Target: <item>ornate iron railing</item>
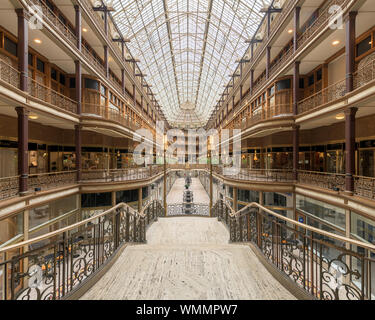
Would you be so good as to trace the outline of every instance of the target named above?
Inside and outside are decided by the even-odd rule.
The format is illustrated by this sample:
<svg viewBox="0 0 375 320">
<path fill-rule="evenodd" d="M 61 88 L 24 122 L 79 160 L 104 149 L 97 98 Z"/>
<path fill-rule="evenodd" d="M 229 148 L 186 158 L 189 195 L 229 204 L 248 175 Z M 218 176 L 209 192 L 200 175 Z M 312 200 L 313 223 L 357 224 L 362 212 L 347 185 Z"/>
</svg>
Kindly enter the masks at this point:
<svg viewBox="0 0 375 320">
<path fill-rule="evenodd" d="M 20 72 L 9 64 L 4 61 L 5 60 L 0 59 L 0 79 L 4 81 L 12 86 L 18 88 L 19 90 L 20 86 Z"/>
<path fill-rule="evenodd" d="M 78 223 L 33 239 L 0 249 L 0 300 L 56 300 L 65 299 L 83 285 L 117 254 L 119 249 L 127 243 L 145 243 L 146 227 L 153 222 L 165 212 L 159 202 L 153 200 L 140 214 L 127 205 L 122 203 L 109 210 Z"/>
<path fill-rule="evenodd" d="M 333 12 L 330 11 L 333 6 L 337 6 L 343 8 L 349 0 L 332 0 L 327 2 L 321 10 L 320 9 L 319 15 L 314 21 L 298 38 L 298 48 L 303 47 L 305 43 L 315 35 L 326 27 L 333 17 Z"/>
<path fill-rule="evenodd" d="M 37 174 L 33 174 L 29 175 L 28 180 L 28 186 L 30 190 L 40 189 L 45 190 L 76 183 L 76 171 L 64 171 L 60 172 L 53 172 Z"/>
<path fill-rule="evenodd" d="M 58 31 L 58 33 L 64 36 L 64 38 L 68 40 L 71 44 L 75 46 L 77 42 L 77 38 L 74 33 L 67 25 L 63 23 L 60 19 L 48 6 L 43 0 L 26 0 L 28 1 L 30 5 L 34 5 L 38 7 L 34 7 L 36 8 L 40 7 L 43 11 L 38 13 L 44 17 L 47 21 L 51 27 Z"/>
<path fill-rule="evenodd" d="M 140 126 L 131 116 L 122 114 L 119 110 L 115 110 L 104 106 L 100 106 L 99 104 L 94 104 L 82 103 L 82 115 L 87 116 L 101 117 L 102 118 L 120 123 L 124 126 L 133 130 L 139 130 Z"/>
<path fill-rule="evenodd" d="M 355 195 L 367 198 L 374 200 L 375 198 L 375 178 L 371 177 L 358 176 L 354 176 L 354 193 Z"/>
<path fill-rule="evenodd" d="M 363 61 L 363 65 L 358 71 L 353 74 L 354 85 L 354 89 L 358 89 L 372 81 L 375 80 L 375 56 L 371 55 L 373 56 L 370 56 L 368 61 Z"/>
<path fill-rule="evenodd" d="M 270 210 L 256 203 L 252 203 L 236 213 L 223 200 L 219 200 L 213 208 L 212 213 L 229 228 L 231 242 L 250 242 L 258 249 L 271 264 L 287 276 L 297 286 L 316 299 L 327 300 L 375 300 L 375 246 L 318 229 L 285 217 Z"/>
<path fill-rule="evenodd" d="M 153 167 L 146 168 L 142 167 L 138 168 L 114 169 L 107 170 L 103 169 L 97 170 L 84 170 L 82 173 L 82 181 L 93 181 L 97 180 L 107 182 L 112 182 L 131 181 L 145 179 L 150 178 L 159 174 L 162 170 L 162 166 L 151 166 Z"/>
<path fill-rule="evenodd" d="M 8 177 L 0 178 L 0 200 L 6 199 L 17 195 L 19 191 L 19 176 L 14 176 L 12 177 Z"/>
<path fill-rule="evenodd" d="M 51 104 L 57 107 L 73 113 L 77 113 L 77 102 L 44 85 L 41 84 L 29 77 L 28 80 L 28 93 L 32 96 L 38 99 Z"/>
<path fill-rule="evenodd" d="M 339 191 L 345 191 L 345 174 L 327 173 L 315 171 L 308 171 L 298 170 L 298 182 L 304 184 L 313 185 L 321 188 L 334 190 Z"/>
<path fill-rule="evenodd" d="M 167 209 L 167 216 L 187 216 L 191 215 L 196 216 L 209 216 L 209 206 L 208 204 L 198 203 L 177 203 L 175 204 L 169 204 Z"/>
<path fill-rule="evenodd" d="M 298 102 L 298 113 L 301 114 L 312 110 L 318 107 L 327 103 L 330 103 L 334 101 L 344 97 L 346 94 L 346 83 L 345 79 L 331 85 L 316 93 Z"/>
<path fill-rule="evenodd" d="M 293 174 L 292 170 L 284 169 L 259 169 L 241 168 L 239 172 L 235 174 L 227 175 L 225 177 L 232 179 L 249 181 L 276 182 L 293 182 Z M 224 170 L 223 166 L 213 166 L 213 171 L 220 175 L 224 175 Z"/>
</svg>

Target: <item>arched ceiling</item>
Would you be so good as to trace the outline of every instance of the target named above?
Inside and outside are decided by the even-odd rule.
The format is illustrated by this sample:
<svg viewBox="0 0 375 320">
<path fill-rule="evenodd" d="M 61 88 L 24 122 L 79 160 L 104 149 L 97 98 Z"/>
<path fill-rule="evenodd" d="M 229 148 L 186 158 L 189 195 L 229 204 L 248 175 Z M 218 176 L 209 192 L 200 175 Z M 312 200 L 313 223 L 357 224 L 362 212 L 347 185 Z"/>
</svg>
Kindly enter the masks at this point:
<svg viewBox="0 0 375 320">
<path fill-rule="evenodd" d="M 112 15 L 123 36 L 131 40 L 128 47 L 134 57 L 140 60 L 138 64 L 143 74 L 147 74 L 146 81 L 152 85 L 158 101 L 169 123 L 180 126 L 193 127 L 200 127 L 206 123 L 223 90 L 223 86 L 227 84 L 237 65 L 236 61 L 242 58 L 248 48 L 245 40 L 249 39 L 255 34 L 264 14 L 259 11 L 273 1 L 271 0 L 113 0 L 113 6 L 115 10 Z M 195 106 L 192 112 L 195 117 L 181 117 L 181 106 L 187 104 Z M 191 123 L 186 123 L 187 118 L 191 119 Z"/>
</svg>

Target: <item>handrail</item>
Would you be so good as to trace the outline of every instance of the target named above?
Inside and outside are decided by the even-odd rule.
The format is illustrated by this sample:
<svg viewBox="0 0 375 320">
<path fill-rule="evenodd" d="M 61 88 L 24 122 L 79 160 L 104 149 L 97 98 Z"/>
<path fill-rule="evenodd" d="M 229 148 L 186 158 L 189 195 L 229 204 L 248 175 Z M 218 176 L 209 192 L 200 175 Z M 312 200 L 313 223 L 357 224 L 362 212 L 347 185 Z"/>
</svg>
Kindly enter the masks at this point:
<svg viewBox="0 0 375 320">
<path fill-rule="evenodd" d="M 279 219 L 293 224 L 298 227 L 301 227 L 312 232 L 316 233 L 347 243 L 357 246 L 360 246 L 367 249 L 375 251 L 375 245 L 373 245 L 346 237 L 322 230 L 308 225 L 281 215 L 255 202 L 252 202 L 243 208 L 233 214 L 234 211 L 231 207 L 231 215 L 230 213 L 231 218 L 237 218 L 241 216 L 250 208 L 257 208 Z M 225 204 L 228 205 L 228 203 Z"/>
<path fill-rule="evenodd" d="M 218 200 L 212 210 L 213 214 L 229 228 L 230 242 L 247 243 L 252 243 L 263 256 L 267 262 L 271 264 L 288 278 L 290 282 L 302 289 L 309 295 L 318 299 L 333 300 L 371 300 L 375 298 L 374 277 L 371 272 L 375 266 L 375 245 L 336 234 L 310 226 L 275 212 L 256 202 L 250 203 L 235 213 L 226 201 Z"/>
<path fill-rule="evenodd" d="M 88 223 L 104 216 L 120 208 L 124 208 L 129 209 L 129 212 L 136 216 L 138 214 L 133 208 L 129 206 L 125 203 L 120 203 L 120 204 L 92 217 L 86 219 L 79 222 L 60 229 L 54 231 L 37 237 L 32 239 L 28 240 L 6 247 L 0 249 L 0 254 L 12 250 L 21 248 L 27 246 L 31 244 L 36 243 L 72 230 L 82 226 Z"/>
</svg>

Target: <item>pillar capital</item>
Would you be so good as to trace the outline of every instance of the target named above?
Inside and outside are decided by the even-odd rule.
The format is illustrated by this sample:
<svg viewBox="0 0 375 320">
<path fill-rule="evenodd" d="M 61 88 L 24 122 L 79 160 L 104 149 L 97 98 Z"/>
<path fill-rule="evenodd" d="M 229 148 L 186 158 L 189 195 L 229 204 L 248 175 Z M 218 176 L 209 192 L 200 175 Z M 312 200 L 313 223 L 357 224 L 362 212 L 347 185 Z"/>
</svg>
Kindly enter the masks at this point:
<svg viewBox="0 0 375 320">
<path fill-rule="evenodd" d="M 27 20 L 29 20 L 31 16 L 31 15 L 26 9 L 22 8 L 17 8 L 19 9 L 15 9 L 15 11 L 17 15 L 19 18 L 23 18 Z"/>
<path fill-rule="evenodd" d="M 352 20 L 356 19 L 356 18 L 358 14 L 358 12 L 356 11 L 351 11 L 347 13 L 344 17 L 344 22 L 349 22 L 347 21 Z"/>
<path fill-rule="evenodd" d="M 345 108 L 344 114 L 347 116 L 355 116 L 358 110 L 358 108 L 356 107 L 350 107 L 346 109 Z"/>
<path fill-rule="evenodd" d="M 15 107 L 16 113 L 17 111 L 18 116 L 23 116 L 21 115 L 28 116 L 30 112 L 26 107 L 18 106 L 19 107 Z"/>
</svg>

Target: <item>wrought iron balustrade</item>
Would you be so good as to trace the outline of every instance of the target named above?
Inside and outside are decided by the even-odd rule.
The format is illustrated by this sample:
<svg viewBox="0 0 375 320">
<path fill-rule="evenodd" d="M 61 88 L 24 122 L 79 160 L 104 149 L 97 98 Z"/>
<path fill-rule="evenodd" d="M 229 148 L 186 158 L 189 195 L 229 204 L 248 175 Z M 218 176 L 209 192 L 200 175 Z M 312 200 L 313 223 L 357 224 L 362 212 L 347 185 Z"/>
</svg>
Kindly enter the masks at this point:
<svg viewBox="0 0 375 320">
<path fill-rule="evenodd" d="M 57 30 L 59 34 L 69 41 L 71 45 L 76 46 L 77 42 L 77 38 L 73 31 L 62 21 L 60 17 L 55 14 L 48 6 L 44 0 L 27 0 L 30 6 L 36 9 L 42 9 L 37 13 L 42 17 L 44 21 L 48 22 L 53 29 Z"/>
<path fill-rule="evenodd" d="M 298 170 L 298 181 L 299 183 L 311 185 L 326 189 L 329 189 L 339 191 L 345 191 L 345 174 L 329 173 L 320 172 L 316 171 L 308 171 Z"/>
<path fill-rule="evenodd" d="M 226 177 L 232 179 L 250 181 L 276 182 L 293 182 L 293 174 L 292 170 L 284 169 L 259 169 L 241 168 L 237 174 L 236 169 L 234 174 L 230 174 L 231 172 L 226 173 L 224 167 L 220 166 L 214 166 L 213 171 L 218 174 Z"/>
<path fill-rule="evenodd" d="M 41 84 L 29 77 L 28 80 L 28 92 L 31 96 L 43 101 L 51 104 L 57 107 L 73 113 L 77 113 L 77 102 L 46 86 Z"/>
<path fill-rule="evenodd" d="M 40 189 L 45 190 L 54 188 L 62 186 L 76 183 L 76 171 L 64 171 L 60 172 L 53 172 L 37 174 L 33 174 L 29 175 L 28 180 L 28 186 L 30 190 Z"/>
<path fill-rule="evenodd" d="M 19 89 L 20 87 L 20 72 L 2 59 L 0 59 L 0 79 L 10 85 Z"/>
<path fill-rule="evenodd" d="M 346 79 L 337 82 L 306 98 L 298 102 L 298 113 L 300 114 L 311 111 L 322 105 L 333 102 L 344 97 L 346 94 Z"/>
<path fill-rule="evenodd" d="M 237 242 L 252 243 L 270 263 L 313 298 L 324 300 L 375 300 L 375 246 L 315 228 L 280 215 L 256 203 L 252 203 L 235 213 L 225 201 L 219 200 L 212 209 L 213 214 L 228 227 L 230 234 L 230 242 Z"/>
<path fill-rule="evenodd" d="M 0 300 L 58 300 L 67 298 L 84 284 L 111 260 L 122 247 L 128 243 L 145 243 L 146 228 L 160 216 L 164 215 L 164 210 L 159 202 L 153 200 L 140 214 L 124 203 L 118 205 L 111 209 L 83 221 L 33 239 L 0 249 Z"/>
<path fill-rule="evenodd" d="M 373 200 L 375 200 L 375 179 L 374 177 L 354 176 L 354 194 L 358 196 L 364 197 Z"/>
<path fill-rule="evenodd" d="M 209 206 L 208 204 L 198 203 L 192 203 L 188 202 L 186 203 L 182 203 L 170 204 L 168 205 L 167 216 L 171 217 L 174 216 L 187 216 L 191 215 L 196 216 L 209 216 Z"/>
<path fill-rule="evenodd" d="M 1 200 L 13 197 L 17 195 L 19 191 L 19 176 L 14 176 L 12 177 L 6 177 L 0 178 L 0 200 Z"/>
</svg>

